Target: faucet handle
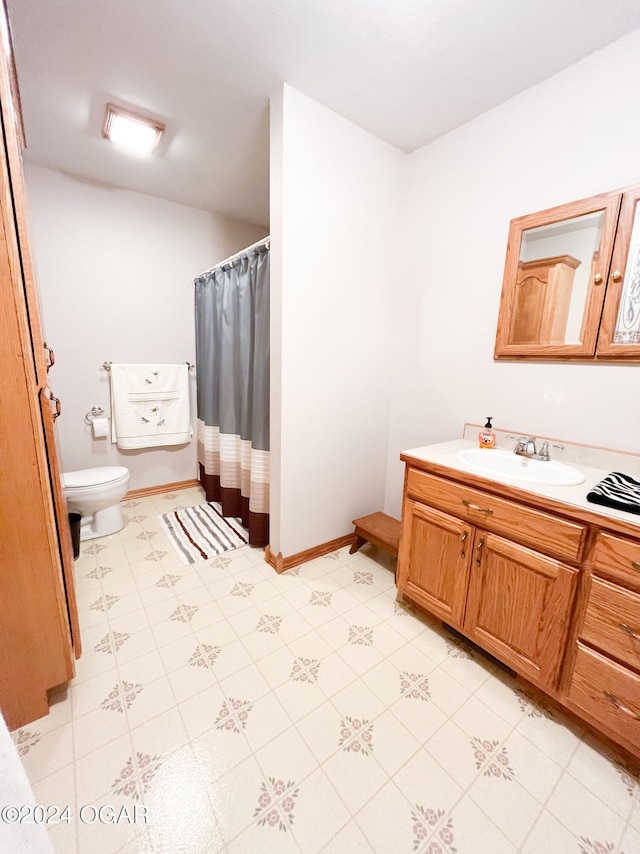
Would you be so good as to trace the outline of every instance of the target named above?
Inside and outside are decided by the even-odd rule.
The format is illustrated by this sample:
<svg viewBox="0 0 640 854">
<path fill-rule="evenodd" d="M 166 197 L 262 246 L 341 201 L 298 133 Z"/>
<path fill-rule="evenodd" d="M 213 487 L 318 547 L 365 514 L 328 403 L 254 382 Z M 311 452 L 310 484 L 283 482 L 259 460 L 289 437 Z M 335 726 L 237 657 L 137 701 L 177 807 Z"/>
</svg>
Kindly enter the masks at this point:
<svg viewBox="0 0 640 854">
<path fill-rule="evenodd" d="M 549 441 L 544 441 L 542 445 L 538 455 L 541 460 L 546 461 L 550 460 L 549 445 Z"/>
</svg>

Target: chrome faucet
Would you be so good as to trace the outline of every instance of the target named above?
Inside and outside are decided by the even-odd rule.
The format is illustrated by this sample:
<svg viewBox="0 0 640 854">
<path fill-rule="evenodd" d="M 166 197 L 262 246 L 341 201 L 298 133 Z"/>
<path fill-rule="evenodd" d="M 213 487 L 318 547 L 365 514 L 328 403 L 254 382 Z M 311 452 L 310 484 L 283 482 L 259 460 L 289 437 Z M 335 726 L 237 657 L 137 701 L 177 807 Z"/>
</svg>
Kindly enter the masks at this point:
<svg viewBox="0 0 640 854">
<path fill-rule="evenodd" d="M 531 459 L 535 459 L 541 461 L 550 461 L 549 445 L 549 441 L 544 441 L 539 452 L 536 447 L 536 437 L 520 437 L 516 439 L 516 445 L 514 449 L 514 454 Z"/>
<path fill-rule="evenodd" d="M 517 455 L 525 456 L 530 458 L 534 457 L 537 453 L 535 442 L 535 437 L 519 437 L 516 442 L 516 445 L 513 452 Z"/>
<path fill-rule="evenodd" d="M 541 461 L 550 461 L 550 446 L 560 450 L 564 450 L 565 446 L 561 444 L 549 444 L 551 442 L 544 440 L 539 452 L 536 450 L 536 437 L 518 437 L 511 435 L 507 435 L 506 439 L 516 439 L 516 444 L 514 450 L 514 454 Z"/>
</svg>

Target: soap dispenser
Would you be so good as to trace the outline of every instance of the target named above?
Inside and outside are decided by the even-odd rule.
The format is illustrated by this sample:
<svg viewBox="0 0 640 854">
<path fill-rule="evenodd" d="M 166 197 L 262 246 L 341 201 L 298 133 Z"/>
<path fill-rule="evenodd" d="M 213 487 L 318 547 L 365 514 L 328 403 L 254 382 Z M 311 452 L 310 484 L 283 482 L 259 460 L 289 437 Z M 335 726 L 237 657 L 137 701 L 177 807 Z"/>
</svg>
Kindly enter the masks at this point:
<svg viewBox="0 0 640 854">
<path fill-rule="evenodd" d="M 487 417 L 487 421 L 484 429 L 480 431 L 478 435 L 479 447 L 482 449 L 489 449 L 493 448 L 496 442 L 496 436 L 492 429 L 492 417 Z"/>
</svg>

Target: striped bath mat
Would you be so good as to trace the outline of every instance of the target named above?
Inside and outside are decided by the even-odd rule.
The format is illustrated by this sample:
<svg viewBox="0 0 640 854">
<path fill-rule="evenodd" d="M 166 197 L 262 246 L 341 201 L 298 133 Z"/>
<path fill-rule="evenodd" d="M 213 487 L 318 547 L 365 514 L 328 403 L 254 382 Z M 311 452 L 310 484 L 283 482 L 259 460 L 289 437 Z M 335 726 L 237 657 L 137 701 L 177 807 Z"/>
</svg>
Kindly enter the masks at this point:
<svg viewBox="0 0 640 854">
<path fill-rule="evenodd" d="M 212 502 L 186 508 L 182 508 L 159 516 L 164 528 L 172 544 L 185 564 L 192 564 L 197 561 L 209 559 L 226 551 L 234 549 L 246 544 L 246 531 L 236 519 L 223 517 L 219 504 Z"/>
</svg>

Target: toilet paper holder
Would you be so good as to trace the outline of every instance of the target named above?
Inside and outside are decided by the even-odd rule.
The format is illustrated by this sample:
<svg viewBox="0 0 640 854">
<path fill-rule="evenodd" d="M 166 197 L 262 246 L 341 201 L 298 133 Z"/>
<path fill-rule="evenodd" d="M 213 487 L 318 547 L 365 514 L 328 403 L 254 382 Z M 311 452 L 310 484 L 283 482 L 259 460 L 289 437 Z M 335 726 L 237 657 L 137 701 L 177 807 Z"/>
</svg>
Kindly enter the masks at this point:
<svg viewBox="0 0 640 854">
<path fill-rule="evenodd" d="M 85 414 L 85 422 L 90 425 L 91 425 L 94 419 L 104 416 L 104 409 L 99 406 L 93 406 L 90 411 Z"/>
</svg>

